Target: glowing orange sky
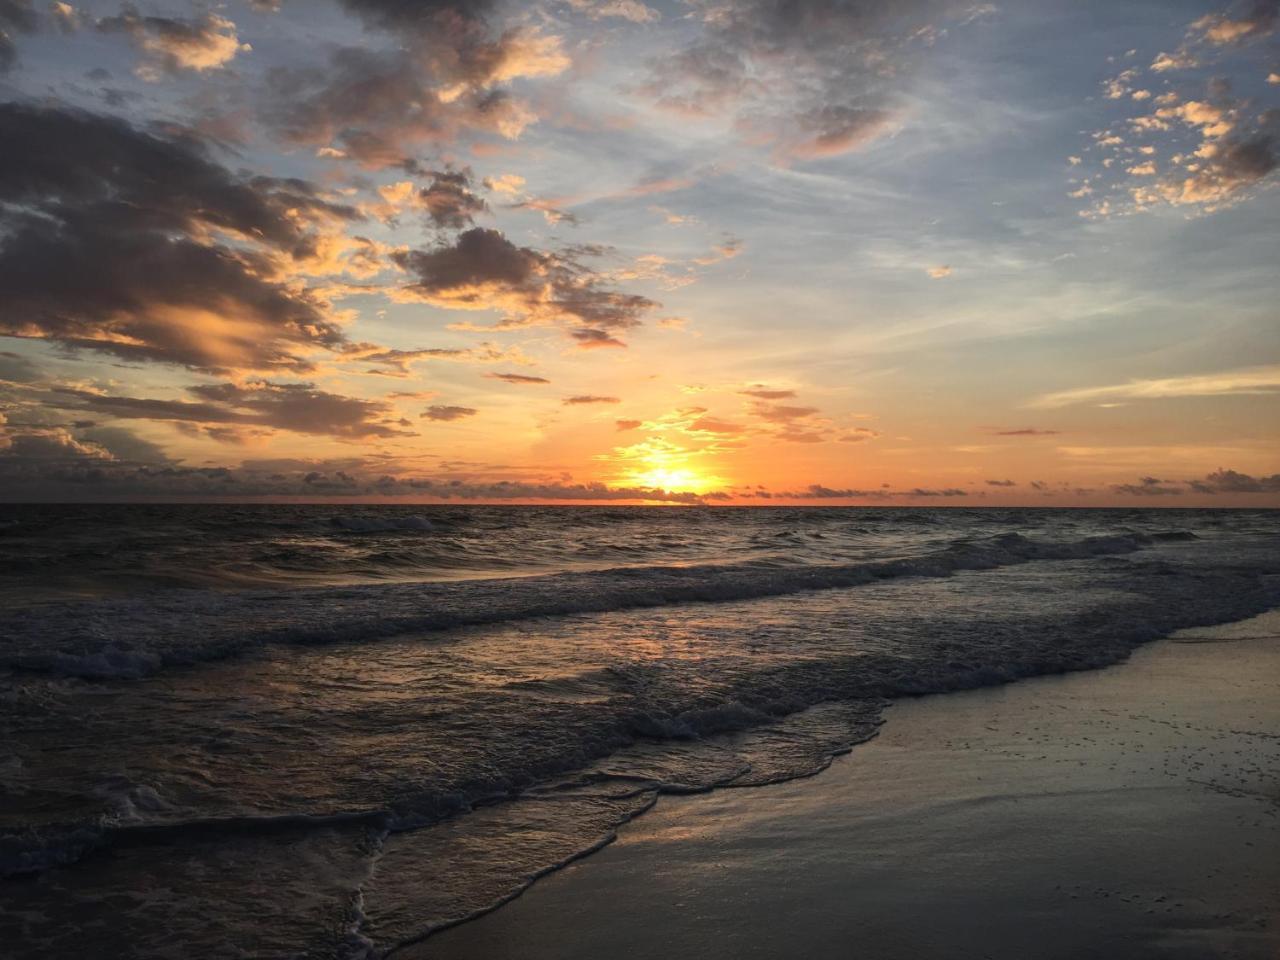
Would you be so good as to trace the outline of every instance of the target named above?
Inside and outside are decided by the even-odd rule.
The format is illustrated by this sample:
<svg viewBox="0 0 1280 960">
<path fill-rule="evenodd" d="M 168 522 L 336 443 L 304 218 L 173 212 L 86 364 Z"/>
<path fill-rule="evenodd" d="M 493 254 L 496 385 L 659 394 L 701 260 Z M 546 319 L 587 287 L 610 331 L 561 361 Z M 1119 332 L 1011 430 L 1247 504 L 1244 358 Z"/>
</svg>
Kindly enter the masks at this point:
<svg viewBox="0 0 1280 960">
<path fill-rule="evenodd" d="M 1111 505 L 1280 505 L 1280 293 L 1275 268 L 1280 81 L 1270 60 L 1277 24 L 1251 6 L 1024 3 L 1014 9 L 914 0 L 903 4 L 554 0 L 539 3 L 337 0 L 312 5 L 227 3 L 214 14 L 182 2 L 156 4 L 153 18 L 93 5 L 15 6 L 0 52 L 0 166 L 0 495 L 7 499 L 294 499 Z"/>
</svg>

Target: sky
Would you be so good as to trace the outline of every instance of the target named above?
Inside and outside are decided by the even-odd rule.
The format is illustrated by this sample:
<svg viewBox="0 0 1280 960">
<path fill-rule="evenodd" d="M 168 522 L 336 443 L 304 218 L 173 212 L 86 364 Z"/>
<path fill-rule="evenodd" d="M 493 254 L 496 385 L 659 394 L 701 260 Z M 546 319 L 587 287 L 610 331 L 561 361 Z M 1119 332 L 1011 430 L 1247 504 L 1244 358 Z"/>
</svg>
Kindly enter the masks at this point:
<svg viewBox="0 0 1280 960">
<path fill-rule="evenodd" d="M 0 1 L 0 500 L 327 500 L 1280 507 L 1280 0 L 991 3 L 847 0 L 255 0 L 233 3 Z"/>
</svg>

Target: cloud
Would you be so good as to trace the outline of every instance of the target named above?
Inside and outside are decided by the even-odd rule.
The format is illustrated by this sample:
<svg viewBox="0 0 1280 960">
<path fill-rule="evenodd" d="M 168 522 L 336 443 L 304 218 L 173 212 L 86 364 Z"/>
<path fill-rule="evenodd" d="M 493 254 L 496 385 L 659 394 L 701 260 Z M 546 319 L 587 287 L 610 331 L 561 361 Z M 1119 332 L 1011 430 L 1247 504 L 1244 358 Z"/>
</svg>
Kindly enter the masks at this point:
<svg viewBox="0 0 1280 960">
<path fill-rule="evenodd" d="M 615 421 L 616 429 L 620 432 L 625 432 L 637 429 L 641 427 L 643 422 L 639 420 L 629 419 L 620 419 Z"/>
<path fill-rule="evenodd" d="M 552 381 L 542 377 L 511 373 L 501 373 L 491 372 L 484 375 L 487 378 L 500 380 L 507 383 L 517 385 L 543 385 L 548 384 Z"/>
<path fill-rule="evenodd" d="M 82 19 L 78 10 L 72 5 L 61 0 L 55 0 L 50 6 L 50 15 L 59 31 L 63 33 L 74 33 L 82 27 Z"/>
<path fill-rule="evenodd" d="M 172 462 L 152 464 L 121 460 L 97 444 L 80 441 L 63 429 L 0 434 L 0 499 L 16 502 L 73 500 L 83 502 L 147 499 L 253 499 L 290 497 L 351 499 L 398 498 L 415 501 L 512 501 L 597 502 L 642 501 L 695 504 L 723 498 L 721 494 L 700 495 L 636 485 L 609 486 L 602 483 L 576 483 L 533 476 L 511 478 L 459 477 L 446 472 L 388 474 L 378 459 L 345 458 L 338 460 L 245 460 L 239 466 L 191 467 Z"/>
<path fill-rule="evenodd" d="M 126 4 L 118 16 L 102 18 L 97 23 L 97 29 L 105 33 L 124 33 L 147 57 L 135 72 L 145 80 L 158 80 L 165 73 L 174 73 L 184 70 L 201 72 L 226 66 L 239 52 L 248 50 L 249 46 L 239 41 L 234 22 L 209 12 L 196 20 L 157 16 L 142 16 L 132 4 Z"/>
<path fill-rule="evenodd" d="M 620 402 L 620 398 L 609 396 L 585 395 L 578 395 L 564 398 L 561 403 L 568 406 L 599 404 L 616 404 Z"/>
<path fill-rule="evenodd" d="M 1200 480 L 1187 481 L 1189 486 L 1194 492 L 1209 494 L 1227 494 L 1280 493 L 1280 473 L 1267 476 L 1255 477 L 1232 470 L 1221 468 Z"/>
<path fill-rule="evenodd" d="M 488 206 L 484 199 L 473 192 L 474 182 L 470 169 L 444 169 L 424 171 L 432 179 L 427 187 L 419 188 L 411 181 L 403 181 L 379 188 L 379 193 L 387 204 L 387 214 L 393 216 L 402 209 L 408 208 L 421 210 L 435 226 L 444 229 L 460 230 L 472 224 L 474 216 L 487 211 Z"/>
<path fill-rule="evenodd" d="M 310 383 L 279 383 L 265 380 L 192 385 L 185 390 L 195 401 L 136 397 L 95 392 L 73 387 L 53 386 L 49 402 L 59 408 L 92 413 L 118 419 L 137 419 L 182 422 L 204 425 L 227 425 L 286 430 L 303 434 L 324 435 L 347 440 L 394 437 L 413 434 L 395 417 L 393 408 L 386 402 L 360 399 L 320 390 Z"/>
<path fill-rule="evenodd" d="M 654 22 L 661 18 L 661 13 L 638 0 L 566 0 L 569 6 L 595 20 L 607 18 L 620 18 L 639 24 Z"/>
<path fill-rule="evenodd" d="M 851 430 L 836 438 L 839 442 L 852 443 L 865 442 L 879 438 L 882 434 L 878 431 L 869 428 L 859 427 Z"/>
<path fill-rule="evenodd" d="M 950 276 L 953 271 L 952 267 L 948 265 L 931 266 L 927 270 L 928 275 L 934 279 L 941 279 Z"/>
<path fill-rule="evenodd" d="M 0 140 L 24 146 L 0 154 L 0 334 L 53 340 L 70 347 L 103 351 L 128 359 L 156 360 L 207 370 L 309 368 L 307 354 L 336 347 L 344 338 L 324 299 L 289 274 L 315 264 L 324 240 L 360 216 L 353 208 L 326 200 L 318 189 L 303 180 L 237 176 L 212 160 L 199 137 L 181 129 L 149 134 L 116 119 L 60 107 L 0 103 Z"/>
<path fill-rule="evenodd" d="M 35 461 L 70 461 L 111 459 L 111 454 L 99 444 L 81 442 L 63 427 L 19 433 L 6 430 L 0 433 L 0 460 Z M 0 467 L 0 477 L 5 473 Z"/>
<path fill-rule="evenodd" d="M 449 422 L 474 416 L 479 412 L 475 409 L 463 406 L 434 405 L 427 408 L 420 416 L 433 421 L 442 421 Z"/>
<path fill-rule="evenodd" d="M 514 140 L 537 118 L 531 108 L 499 85 L 518 78 L 555 76 L 570 65 L 558 38 L 524 26 L 500 31 L 488 21 L 493 3 L 429 0 L 419 3 L 402 3 L 391 0 L 342 0 L 344 6 L 373 30 L 391 34 L 397 44 L 393 50 L 348 45 L 331 51 L 327 64 L 275 69 L 267 75 L 262 117 L 285 142 L 335 149 L 369 167 L 400 166 L 415 147 L 425 143 L 452 144 L 464 132 L 479 131 Z"/>
<path fill-rule="evenodd" d="M 986 485 L 996 487 L 1012 487 L 1017 486 L 1017 482 L 1010 480 L 991 480 L 989 479 L 985 481 Z"/>
<path fill-rule="evenodd" d="M 1121 384 L 1077 389 L 1046 394 L 1034 399 L 1028 406 L 1039 408 L 1055 408 L 1077 404 L 1119 399 L 1155 399 L 1177 397 L 1246 395 L 1261 395 L 1280 392 L 1280 366 L 1263 366 L 1221 372 L 1159 379 L 1140 379 Z"/>
<path fill-rule="evenodd" d="M 391 258 L 416 280 L 400 289 L 399 298 L 423 301 L 446 309 L 495 311 L 503 314 L 498 329 L 555 324 L 570 327 L 569 334 L 583 346 L 623 346 L 616 333 L 639 326 L 643 315 L 658 305 L 647 297 L 607 289 L 604 277 L 585 264 L 579 253 L 590 255 L 600 252 L 594 248 L 548 253 L 516 245 L 495 229 L 473 228 L 460 233 L 454 241 L 423 250 L 397 251 Z"/>
<path fill-rule="evenodd" d="M 345 344 L 337 353 L 337 362 L 358 362 L 375 364 L 373 368 L 366 369 L 364 373 L 401 378 L 411 377 L 413 364 L 422 361 L 435 361 L 482 364 L 489 363 L 528 363 L 527 358 L 518 347 L 503 348 L 488 342 L 482 342 L 473 347 L 463 348 L 437 348 L 393 349 L 370 343 Z"/>
<path fill-rule="evenodd" d="M 116 459 L 130 462 L 159 464 L 173 462 L 159 445 L 138 436 L 129 430 L 119 427 L 94 425 L 81 428 L 78 440 L 98 446 Z"/>
<path fill-rule="evenodd" d="M 1184 42 L 1172 53 L 1160 52 L 1152 62 L 1151 69 L 1158 73 L 1190 69 L 1200 65 L 1205 47 L 1239 46 L 1272 35 L 1280 18 L 1280 2 L 1276 0 L 1254 0 L 1237 18 L 1221 12 L 1207 14 L 1197 19 L 1188 27 Z"/>
<path fill-rule="evenodd" d="M 640 88 L 662 107 L 684 115 L 701 117 L 730 115 L 742 140 L 769 150 L 776 162 L 809 161 L 853 151 L 888 133 L 905 111 L 906 96 L 916 63 L 949 22 L 962 23 L 973 18 L 975 7 L 958 8 L 941 0 L 906 0 L 888 5 L 870 0 L 725 0 L 701 11 L 701 32 L 691 43 L 653 62 L 650 78 Z"/>
<path fill-rule="evenodd" d="M 796 397 L 796 391 L 789 389 L 779 389 L 769 388 L 762 385 L 755 385 L 737 392 L 743 395 L 763 400 L 776 400 L 792 398 Z"/>
<path fill-rule="evenodd" d="M 799 419 L 805 419 L 815 415 L 820 411 L 814 407 L 805 407 L 763 403 L 753 403 L 750 408 L 753 415 L 763 420 L 773 423 L 790 423 Z"/>
<path fill-rule="evenodd" d="M 1274 30 L 1280 17 L 1280 0 L 1255 0 L 1239 18 L 1232 18 L 1222 13 L 1208 14 L 1195 21 L 1190 28 L 1191 33 L 1200 35 L 1207 41 L 1216 45 L 1238 44 L 1270 35 Z"/>
<path fill-rule="evenodd" d="M 17 58 L 16 44 L 14 39 L 17 34 L 28 34 L 36 31 L 38 19 L 31 0 L 0 0 L 0 75 L 12 68 Z"/>
<path fill-rule="evenodd" d="M 766 499 L 781 499 L 818 500 L 834 499 L 841 500 L 868 500 L 956 498 L 961 498 L 969 496 L 967 491 L 957 488 L 916 488 L 897 490 L 886 487 L 866 489 L 852 488 L 834 488 L 819 484 L 812 484 L 802 490 L 769 493 Z"/>
<path fill-rule="evenodd" d="M 1032 428 L 1016 428 L 1018 429 L 998 430 L 992 431 L 995 436 L 1053 436 L 1060 435 L 1061 431 Z"/>
<path fill-rule="evenodd" d="M 1229 138 L 1201 147 L 1203 161 L 1191 176 L 1171 178 L 1159 186 L 1154 194 L 1139 194 L 1139 201 L 1145 201 L 1157 197 L 1175 205 L 1199 204 L 1214 207 L 1234 200 L 1241 192 L 1259 182 L 1280 166 L 1280 159 L 1277 155 L 1275 138 L 1270 134 L 1259 134 L 1241 139 Z"/>
<path fill-rule="evenodd" d="M 1146 497 L 1165 496 L 1177 496 L 1185 492 L 1181 487 L 1167 486 L 1167 482 L 1154 477 L 1142 477 L 1137 484 L 1117 484 L 1112 486 L 1112 490 L 1116 493 L 1125 495 Z"/>
</svg>

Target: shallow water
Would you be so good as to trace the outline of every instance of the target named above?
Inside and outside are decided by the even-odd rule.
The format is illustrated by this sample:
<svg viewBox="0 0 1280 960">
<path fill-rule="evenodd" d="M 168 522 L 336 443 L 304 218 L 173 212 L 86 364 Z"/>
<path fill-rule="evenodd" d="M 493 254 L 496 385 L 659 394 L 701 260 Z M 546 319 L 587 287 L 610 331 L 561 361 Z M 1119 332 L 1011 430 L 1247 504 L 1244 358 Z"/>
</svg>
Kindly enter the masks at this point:
<svg viewBox="0 0 1280 960">
<path fill-rule="evenodd" d="M 415 508 L 242 507 L 6 508 L 0 539 L 6 612 L 0 615 L 0 737 L 0 856 L 6 869 L 0 935 L 23 957 L 71 956 L 88 932 L 110 952 L 138 956 L 376 956 L 503 902 L 542 873 L 596 847 L 662 792 L 751 785 L 809 775 L 876 730 L 883 698 L 966 687 L 1115 662 L 1138 644 L 1182 627 L 1239 619 L 1280 603 L 1280 517 L 1268 512 L 822 509 Z M 46 558 L 49 576 L 23 573 L 23 554 Z"/>
</svg>

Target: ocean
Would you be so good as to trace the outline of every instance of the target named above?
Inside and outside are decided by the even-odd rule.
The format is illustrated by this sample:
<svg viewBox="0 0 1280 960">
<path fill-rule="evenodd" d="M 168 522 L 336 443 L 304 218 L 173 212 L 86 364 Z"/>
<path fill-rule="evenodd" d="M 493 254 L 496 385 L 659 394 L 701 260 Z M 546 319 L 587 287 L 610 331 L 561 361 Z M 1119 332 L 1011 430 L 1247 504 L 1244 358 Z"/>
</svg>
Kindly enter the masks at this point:
<svg viewBox="0 0 1280 960">
<path fill-rule="evenodd" d="M 1114 664 L 1139 645 L 1182 628 L 1238 620 L 1280 605 L 1280 512 L 1238 510 L 1143 510 L 263 505 L 0 506 L 0 940 L 8 957 L 378 958 L 504 903 L 545 873 L 598 848 L 663 793 L 751 787 L 811 775 L 877 732 L 890 700 Z"/>
</svg>

